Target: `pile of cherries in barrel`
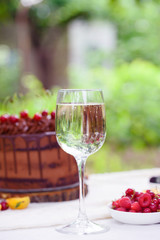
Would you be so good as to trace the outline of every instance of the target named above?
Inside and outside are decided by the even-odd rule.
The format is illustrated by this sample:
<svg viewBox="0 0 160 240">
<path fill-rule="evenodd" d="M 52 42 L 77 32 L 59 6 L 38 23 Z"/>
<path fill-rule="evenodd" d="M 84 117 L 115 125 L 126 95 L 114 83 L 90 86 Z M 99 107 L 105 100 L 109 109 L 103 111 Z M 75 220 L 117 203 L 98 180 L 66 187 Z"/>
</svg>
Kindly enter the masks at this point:
<svg viewBox="0 0 160 240">
<path fill-rule="evenodd" d="M 125 191 L 125 194 L 120 198 L 112 202 L 112 209 L 119 211 L 139 213 L 145 213 L 160 212 L 160 194 L 157 194 L 150 190 L 146 190 L 145 192 L 138 192 L 133 189 L 129 188 Z"/>
</svg>

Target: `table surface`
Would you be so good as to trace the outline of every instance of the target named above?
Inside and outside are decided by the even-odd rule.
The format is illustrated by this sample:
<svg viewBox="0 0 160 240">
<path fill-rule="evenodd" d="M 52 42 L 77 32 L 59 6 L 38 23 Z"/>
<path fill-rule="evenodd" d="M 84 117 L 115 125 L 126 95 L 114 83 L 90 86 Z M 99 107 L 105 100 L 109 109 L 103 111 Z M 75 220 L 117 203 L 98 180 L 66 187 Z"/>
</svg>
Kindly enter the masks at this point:
<svg viewBox="0 0 160 240">
<path fill-rule="evenodd" d="M 89 176 L 88 184 L 89 186 L 89 192 L 85 200 L 88 218 L 98 223 L 109 226 L 110 230 L 104 234 L 94 235 L 76 236 L 76 240 L 83 239 L 99 239 L 97 240 L 105 239 L 109 240 L 134 239 L 142 239 L 149 240 L 160 235 L 160 224 L 146 225 L 136 225 L 124 224 L 116 221 L 110 217 L 107 207 L 107 205 L 110 201 L 119 197 L 123 194 L 127 187 L 131 187 L 139 191 L 146 189 L 156 187 L 148 182 L 151 176 L 156 176 L 160 175 L 160 169 L 150 169 L 138 170 L 123 172 L 99 174 Z M 65 239 L 70 240 L 75 239 L 75 235 L 68 235 L 62 234 L 56 231 L 55 228 L 60 225 L 69 223 L 75 219 L 78 213 L 78 199 L 73 201 L 54 203 L 31 203 L 27 209 L 21 210 L 13 210 L 1 211 L 0 224 L 0 240 L 7 240 L 11 239 L 16 240 L 41 240 L 43 239 L 48 240 L 52 239 L 60 240 Z"/>
</svg>

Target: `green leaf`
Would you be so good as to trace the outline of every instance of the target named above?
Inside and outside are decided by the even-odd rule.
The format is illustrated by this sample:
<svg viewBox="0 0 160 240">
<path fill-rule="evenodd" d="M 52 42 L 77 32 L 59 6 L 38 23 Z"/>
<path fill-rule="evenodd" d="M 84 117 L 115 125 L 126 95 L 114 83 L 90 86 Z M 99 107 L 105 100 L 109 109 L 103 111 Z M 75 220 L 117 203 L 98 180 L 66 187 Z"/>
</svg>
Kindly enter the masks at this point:
<svg viewBox="0 0 160 240">
<path fill-rule="evenodd" d="M 17 208 L 23 203 L 25 202 L 23 201 L 21 201 L 17 203 L 15 207 L 16 208 Z"/>
</svg>

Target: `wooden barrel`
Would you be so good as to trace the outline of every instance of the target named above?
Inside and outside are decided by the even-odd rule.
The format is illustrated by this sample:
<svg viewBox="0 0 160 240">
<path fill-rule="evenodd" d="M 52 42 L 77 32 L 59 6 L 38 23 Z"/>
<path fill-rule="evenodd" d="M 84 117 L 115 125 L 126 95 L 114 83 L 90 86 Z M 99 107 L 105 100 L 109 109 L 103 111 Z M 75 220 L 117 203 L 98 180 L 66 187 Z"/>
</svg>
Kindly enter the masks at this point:
<svg viewBox="0 0 160 240">
<path fill-rule="evenodd" d="M 11 135 L 0 135 L 0 197 L 4 198 L 14 196 L 20 196 L 29 195 L 32 202 L 51 201 L 64 201 L 78 198 L 78 171 L 75 159 L 60 148 L 57 142 L 55 132 L 45 132 L 47 133 Z M 86 184 L 85 187 L 85 191 L 87 194 L 88 189 Z"/>
</svg>

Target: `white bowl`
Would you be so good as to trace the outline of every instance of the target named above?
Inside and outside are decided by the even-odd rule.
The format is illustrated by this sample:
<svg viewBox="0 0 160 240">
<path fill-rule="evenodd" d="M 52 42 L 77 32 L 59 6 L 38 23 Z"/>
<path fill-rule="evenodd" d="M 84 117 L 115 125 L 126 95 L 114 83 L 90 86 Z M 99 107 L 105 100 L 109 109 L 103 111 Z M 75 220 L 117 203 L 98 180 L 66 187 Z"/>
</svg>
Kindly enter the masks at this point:
<svg viewBox="0 0 160 240">
<path fill-rule="evenodd" d="M 120 222 L 128 224 L 151 224 L 160 223 L 160 212 L 146 213 L 141 213 L 127 212 L 119 211 L 112 209 L 112 205 L 111 202 L 108 206 L 109 211 L 112 218 Z"/>
</svg>

